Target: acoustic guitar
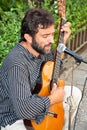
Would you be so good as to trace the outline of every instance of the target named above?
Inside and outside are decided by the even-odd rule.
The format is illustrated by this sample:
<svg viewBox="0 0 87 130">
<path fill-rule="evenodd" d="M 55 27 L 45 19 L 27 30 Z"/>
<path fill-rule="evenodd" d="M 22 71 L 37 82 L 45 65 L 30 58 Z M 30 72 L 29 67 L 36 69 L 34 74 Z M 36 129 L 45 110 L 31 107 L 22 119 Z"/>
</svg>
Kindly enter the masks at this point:
<svg viewBox="0 0 87 130">
<path fill-rule="evenodd" d="M 50 95 L 50 92 L 54 83 L 58 84 L 57 85 L 57 86 L 64 87 L 64 81 L 60 80 L 58 82 L 60 69 L 61 53 L 57 50 L 59 50 L 58 48 L 59 44 L 65 42 L 63 41 L 64 35 L 64 33 L 60 31 L 59 36 L 59 40 L 58 44 L 56 48 L 56 52 L 54 62 L 53 61 L 49 61 L 45 63 L 42 69 L 42 86 L 40 92 L 37 94 L 41 96 L 46 96 Z M 42 122 L 38 124 L 33 120 L 31 120 L 31 123 L 34 129 L 35 130 L 61 130 L 63 129 L 64 121 L 64 112 L 63 103 L 61 102 L 62 103 L 55 104 L 50 107 L 47 116 L 46 114 Z M 61 16 L 60 28 L 61 30 L 61 26 L 65 23 L 65 0 L 60 0 L 58 1 L 59 13 L 60 18 Z"/>
</svg>

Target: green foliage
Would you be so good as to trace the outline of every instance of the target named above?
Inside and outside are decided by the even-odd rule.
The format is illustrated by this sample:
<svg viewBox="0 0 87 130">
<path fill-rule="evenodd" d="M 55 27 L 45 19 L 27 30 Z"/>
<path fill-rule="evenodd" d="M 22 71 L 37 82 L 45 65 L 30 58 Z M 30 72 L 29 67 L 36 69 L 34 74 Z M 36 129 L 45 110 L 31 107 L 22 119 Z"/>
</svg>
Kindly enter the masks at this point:
<svg viewBox="0 0 87 130">
<path fill-rule="evenodd" d="M 1 17 L 0 17 L 0 65 L 1 65 L 3 59 L 7 55 L 10 50 L 18 41 L 20 36 L 20 23 L 21 23 L 21 20 L 23 16 L 25 11 L 28 9 L 28 5 L 23 6 L 23 2 L 22 3 L 19 3 L 19 1 L 16 1 L 16 3 L 14 3 L 14 6 L 12 6 L 12 3 L 7 4 L 8 3 L 8 1 L 6 1 L 4 2 L 4 0 L 0 1 L 0 6 L 2 2 L 2 6 L 1 6 L 2 8 L 0 8 L 0 15 Z M 9 0 L 9 2 L 13 2 Z M 4 6 L 6 6 L 5 9 Z M 8 5 L 6 6 L 6 4 Z M 10 7 L 12 7 L 10 8 Z M 7 2 L 7 3 L 6 2 Z"/>
<path fill-rule="evenodd" d="M 77 1 L 73 0 L 71 1 L 67 0 L 67 13 L 66 11 L 67 16 L 67 20 L 71 22 L 72 28 L 72 33 L 78 32 L 79 28 L 80 28 L 87 24 L 87 0 L 82 1 L 84 0 L 75 0 Z"/>
<path fill-rule="evenodd" d="M 0 6 L 4 11 L 8 11 L 12 8 L 21 8 L 19 7 L 25 8 L 27 5 L 27 0 L 0 0 Z M 25 6 L 24 7 L 24 5 L 25 5 Z"/>
<path fill-rule="evenodd" d="M 17 41 L 18 39 L 19 32 L 18 29 L 19 31 L 20 22 L 18 21 L 17 23 L 17 19 L 15 14 L 10 12 L 5 12 L 2 18 L 2 21 L 0 21 L 0 60 L 1 62 L 4 56 L 5 58 L 5 54 L 6 56 L 7 54 Z"/>
<path fill-rule="evenodd" d="M 33 3 L 32 0 L 0 0 L 0 64 L 1 64 L 3 59 L 14 45 L 18 42 L 20 35 L 20 28 L 21 20 L 24 14 L 28 8 L 31 8 L 36 6 L 36 2 L 37 0 L 33 0 Z M 77 32 L 82 29 L 84 25 L 87 25 L 87 0 L 71 0 L 66 0 L 66 17 L 67 21 L 70 21 L 72 26 L 71 27 L 72 32 L 72 36 Z M 58 28 L 57 30 L 58 23 L 60 19 L 57 12 L 58 8 L 57 4 L 57 0 L 55 0 L 55 2 L 52 1 L 54 0 L 44 0 L 44 2 L 40 2 L 42 3 L 38 6 L 40 7 L 48 10 L 51 11 L 55 19 L 55 42 L 56 44 L 56 42 L 58 38 Z M 30 4 L 31 2 L 32 4 L 32 5 Z M 55 45 L 54 43 L 54 47 Z M 40 1 L 42 0 L 39 0 Z"/>
</svg>

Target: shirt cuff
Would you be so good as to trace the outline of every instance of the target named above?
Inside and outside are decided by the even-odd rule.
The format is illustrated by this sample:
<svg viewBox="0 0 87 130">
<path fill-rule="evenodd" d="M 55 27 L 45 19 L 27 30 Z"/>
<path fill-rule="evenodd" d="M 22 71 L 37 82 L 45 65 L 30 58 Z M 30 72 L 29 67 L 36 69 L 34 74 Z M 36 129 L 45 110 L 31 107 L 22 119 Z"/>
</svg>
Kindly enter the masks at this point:
<svg viewBox="0 0 87 130">
<path fill-rule="evenodd" d="M 45 111 L 40 114 L 36 116 L 35 122 L 38 124 L 44 119 L 45 115 L 47 115 L 50 104 L 50 99 L 47 97 L 41 97 L 44 103 L 44 107 L 45 109 L 43 110 Z"/>
</svg>

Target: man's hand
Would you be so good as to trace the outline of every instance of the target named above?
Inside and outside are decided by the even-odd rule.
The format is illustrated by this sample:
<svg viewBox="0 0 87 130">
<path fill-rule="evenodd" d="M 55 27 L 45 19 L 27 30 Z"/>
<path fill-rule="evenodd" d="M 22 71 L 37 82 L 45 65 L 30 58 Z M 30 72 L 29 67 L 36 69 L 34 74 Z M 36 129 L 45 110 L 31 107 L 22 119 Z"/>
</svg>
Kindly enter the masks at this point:
<svg viewBox="0 0 87 130">
<path fill-rule="evenodd" d="M 50 100 L 50 105 L 52 105 L 56 103 L 62 102 L 64 98 L 64 89 L 61 87 L 57 87 L 56 83 L 55 85 L 54 83 L 53 88 L 50 95 L 48 96 Z"/>
<path fill-rule="evenodd" d="M 61 31 L 64 32 L 64 44 L 66 44 L 67 40 L 69 37 L 71 33 L 71 28 L 70 30 L 71 23 L 69 22 L 67 22 L 62 26 Z"/>
<path fill-rule="evenodd" d="M 66 22 L 62 27 L 60 31 L 63 32 L 64 32 L 64 43 L 65 45 L 71 33 L 71 28 L 70 30 L 71 23 L 70 22 Z M 61 59 L 64 59 L 64 53 L 61 54 Z M 59 31 L 60 24 L 59 22 L 58 29 Z"/>
</svg>

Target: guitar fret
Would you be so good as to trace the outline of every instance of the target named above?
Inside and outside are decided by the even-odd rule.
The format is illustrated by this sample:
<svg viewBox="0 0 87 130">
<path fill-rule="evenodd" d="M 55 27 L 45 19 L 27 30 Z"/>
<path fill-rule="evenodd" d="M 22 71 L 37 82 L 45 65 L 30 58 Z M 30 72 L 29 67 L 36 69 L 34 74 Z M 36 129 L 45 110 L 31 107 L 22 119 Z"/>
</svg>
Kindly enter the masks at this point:
<svg viewBox="0 0 87 130">
<path fill-rule="evenodd" d="M 60 66 L 60 61 L 61 57 L 60 59 L 60 54 L 57 50 L 57 54 L 55 64 L 54 69 L 53 80 L 53 84 L 55 82 L 57 84 L 59 74 Z"/>
<path fill-rule="evenodd" d="M 54 71 L 52 80 L 54 81 L 52 82 L 57 84 L 59 75 L 60 65 L 61 56 L 60 51 L 59 53 L 57 49 L 56 59 L 55 60 Z M 62 43 L 64 43 L 64 32 L 61 32 L 60 30 L 59 43 L 59 44 Z M 60 29 L 61 31 L 61 26 L 66 22 L 65 18 L 61 18 L 61 22 Z"/>
</svg>

